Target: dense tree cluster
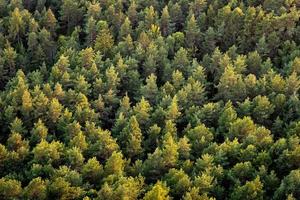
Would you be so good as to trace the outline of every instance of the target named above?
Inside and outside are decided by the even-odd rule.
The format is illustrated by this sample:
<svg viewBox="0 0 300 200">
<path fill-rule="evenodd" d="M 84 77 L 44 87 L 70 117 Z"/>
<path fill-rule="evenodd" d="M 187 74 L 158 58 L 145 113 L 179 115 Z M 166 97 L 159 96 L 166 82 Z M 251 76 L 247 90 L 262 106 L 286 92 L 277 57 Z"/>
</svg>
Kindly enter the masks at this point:
<svg viewBox="0 0 300 200">
<path fill-rule="evenodd" d="M 251 200 L 269 199 L 280 200 L 291 200 L 300 198 L 300 0 L 93 0 L 0 0 L 0 199 L 42 199 L 157 200 L 181 199 L 186 200 L 242 199 Z"/>
</svg>

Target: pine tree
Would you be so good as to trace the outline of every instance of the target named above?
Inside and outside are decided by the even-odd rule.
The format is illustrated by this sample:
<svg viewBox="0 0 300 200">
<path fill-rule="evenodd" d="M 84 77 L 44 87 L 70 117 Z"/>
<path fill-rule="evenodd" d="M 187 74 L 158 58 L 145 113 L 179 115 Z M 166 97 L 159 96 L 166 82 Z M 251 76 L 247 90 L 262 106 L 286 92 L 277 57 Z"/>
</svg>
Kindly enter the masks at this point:
<svg viewBox="0 0 300 200">
<path fill-rule="evenodd" d="M 288 196 L 292 196 L 296 197 L 298 193 L 299 195 L 299 187 L 300 183 L 299 181 L 300 173 L 299 169 L 297 170 L 292 170 L 282 181 L 279 188 L 276 191 L 274 195 L 274 199 L 278 200 L 284 198 L 285 198 Z"/>
<path fill-rule="evenodd" d="M 97 35 L 97 24 L 96 26 L 97 21 L 92 17 L 89 17 L 85 27 L 86 38 L 86 42 L 87 46 L 91 46 L 96 39 Z"/>
<path fill-rule="evenodd" d="M 47 197 L 47 192 L 46 183 L 45 181 L 40 178 L 42 177 L 38 177 L 33 179 L 32 179 L 28 185 L 24 188 L 24 194 L 25 198 L 30 199 L 38 199 L 45 200 Z"/>
<path fill-rule="evenodd" d="M 142 86 L 141 89 L 141 95 L 147 99 L 152 105 L 155 104 L 157 98 L 158 92 L 158 87 L 156 83 L 157 79 L 157 77 L 153 74 L 149 75 L 146 80 L 146 85 Z"/>
<path fill-rule="evenodd" d="M 174 31 L 176 32 L 182 29 L 184 21 L 184 16 L 180 6 L 178 2 L 174 3 L 176 4 L 171 4 L 171 6 L 169 8 L 170 11 L 171 21 Z"/>
<path fill-rule="evenodd" d="M 39 142 L 43 139 L 47 139 L 46 138 L 48 134 L 48 129 L 44 124 L 40 118 L 35 124 L 34 122 L 34 127 L 31 132 L 31 141 L 35 143 L 36 142 L 40 143 Z"/>
<path fill-rule="evenodd" d="M 181 112 L 180 112 L 177 100 L 177 98 L 178 97 L 174 96 L 171 103 L 168 108 L 167 115 L 168 116 L 166 116 L 168 120 L 176 121 L 180 116 L 181 114 Z"/>
<path fill-rule="evenodd" d="M 150 26 L 156 24 L 157 18 L 157 14 L 153 6 L 149 6 L 151 7 L 146 8 L 144 12 L 145 12 L 145 23 L 146 29 L 150 29 L 152 27 Z"/>
<path fill-rule="evenodd" d="M 196 47 L 198 42 L 197 41 L 199 37 L 199 28 L 198 28 L 196 20 L 194 15 L 192 14 L 190 18 L 187 22 L 186 29 L 186 43 L 189 48 L 194 48 Z"/>
<path fill-rule="evenodd" d="M 107 24 L 105 21 L 101 21 L 97 23 L 100 24 L 101 28 L 101 29 L 98 33 L 96 38 L 94 47 L 95 51 L 99 51 L 104 55 L 108 55 L 110 51 L 111 51 L 114 44 L 114 40 L 112 34 L 111 34 Z"/>
<path fill-rule="evenodd" d="M 88 148 L 88 144 L 87 144 L 85 135 L 81 132 L 77 133 L 70 141 L 70 146 L 72 147 L 76 147 L 82 151 L 84 151 Z"/>
<path fill-rule="evenodd" d="M 9 19 L 10 26 L 9 27 L 9 32 L 13 40 L 17 39 L 17 42 L 20 42 L 21 37 L 25 30 L 25 26 L 22 14 L 19 9 L 20 8 L 15 8 L 13 12 L 11 13 L 11 17 Z"/>
<path fill-rule="evenodd" d="M 122 175 L 124 172 L 125 162 L 124 162 L 122 153 L 118 152 L 113 152 L 110 158 L 108 158 L 104 168 L 104 172 L 106 176 L 111 175 Z"/>
<path fill-rule="evenodd" d="M 247 61 L 247 66 L 248 66 L 247 68 L 249 72 L 257 76 L 261 75 L 260 74 L 260 67 L 262 63 L 262 60 L 260 56 L 257 51 L 253 51 L 255 52 L 251 52 L 248 54 Z"/>
<path fill-rule="evenodd" d="M 169 188 L 164 185 L 165 184 L 161 182 L 157 182 L 152 188 L 151 190 L 146 193 L 143 199 L 144 200 L 169 200 L 170 198 L 168 194 L 169 192 Z"/>
<path fill-rule="evenodd" d="M 261 96 L 259 95 L 253 99 L 253 118 L 257 120 L 261 120 L 263 121 L 269 118 L 269 117 L 274 111 L 274 105 L 272 105 L 272 104 L 266 96 Z"/>
<path fill-rule="evenodd" d="M 191 145 L 192 151 L 192 153 L 196 155 L 198 153 L 203 151 L 203 149 L 209 145 L 209 143 L 213 141 L 214 137 L 213 133 L 203 124 L 199 124 L 198 126 L 188 131 L 187 136 L 189 139 L 192 146 Z"/>
<path fill-rule="evenodd" d="M 119 74 L 116 70 L 114 66 L 112 66 L 108 68 L 105 73 L 106 77 L 106 82 L 107 80 L 106 85 L 108 86 L 106 86 L 109 91 L 109 89 L 115 91 L 116 91 L 117 88 L 120 82 Z"/>
<path fill-rule="evenodd" d="M 82 14 L 83 12 L 83 8 L 80 8 L 81 6 L 78 2 L 69 0 L 63 0 L 60 11 L 61 17 L 61 19 L 65 26 L 67 30 L 67 33 L 70 34 L 73 30 L 77 23 L 81 21 L 83 16 Z"/>
<path fill-rule="evenodd" d="M 211 197 L 211 198 L 206 194 L 208 193 L 200 194 L 202 195 L 198 194 L 201 192 L 198 190 L 201 190 L 197 187 L 193 187 L 189 190 L 191 191 L 189 191 L 184 195 L 183 200 L 215 200 L 215 198 Z"/>
<path fill-rule="evenodd" d="M 180 71 L 185 75 L 187 75 L 187 70 L 190 65 L 190 62 L 188 58 L 188 54 L 186 50 L 185 49 L 181 47 L 176 53 L 173 61 L 173 64 L 175 68 L 176 69 Z"/>
<path fill-rule="evenodd" d="M 170 169 L 168 173 L 166 174 L 164 178 L 167 184 L 170 188 L 170 192 L 172 196 L 176 198 L 177 196 L 178 198 L 182 197 L 185 192 L 190 188 L 192 184 L 190 179 L 188 175 L 181 169 L 181 170 L 174 169 Z"/>
<path fill-rule="evenodd" d="M 142 134 L 139 124 L 135 116 L 132 116 L 129 120 L 128 124 L 127 125 L 123 130 L 121 134 L 122 136 L 121 141 L 123 140 L 127 141 L 125 143 L 126 146 L 125 151 L 128 157 L 133 158 L 134 158 L 137 156 L 141 155 L 142 151 L 143 151 L 142 146 L 143 137 Z"/>
<path fill-rule="evenodd" d="M 132 30 L 131 23 L 128 17 L 126 17 L 121 27 L 120 26 L 119 40 L 124 40 L 125 36 L 126 38 L 127 36 L 132 34 Z"/>
<path fill-rule="evenodd" d="M 97 20 L 99 20 L 99 19 L 101 15 L 101 9 L 102 9 L 99 2 L 96 2 L 92 1 L 94 2 L 89 2 L 89 5 L 87 7 L 87 17 L 90 18 L 92 17 L 93 18 Z"/>
<path fill-rule="evenodd" d="M 28 90 L 25 90 L 22 96 L 22 112 L 24 116 L 28 117 L 33 108 L 32 102 L 32 98 L 30 92 L 29 94 Z"/>
<path fill-rule="evenodd" d="M 254 123 L 250 117 L 245 117 L 241 119 L 238 119 L 232 123 L 229 129 L 230 138 L 234 138 L 235 137 L 239 139 L 243 139 L 250 135 L 254 133 L 256 129 L 256 127 Z"/>
<path fill-rule="evenodd" d="M 142 128 L 146 126 L 149 122 L 150 118 L 150 113 L 152 109 L 152 108 L 148 101 L 143 97 L 142 97 L 140 101 L 133 107 L 133 112 L 137 119 L 141 127 Z"/>
<path fill-rule="evenodd" d="M 181 71 L 177 70 L 175 70 L 174 72 L 173 70 L 172 77 L 172 84 L 177 90 L 181 88 L 185 81 L 185 79 Z"/>
<path fill-rule="evenodd" d="M 172 135 L 169 133 L 168 133 L 164 136 L 163 140 L 162 149 L 162 156 L 164 160 L 164 164 L 167 168 L 171 168 L 176 166 L 178 159 L 179 154 L 178 153 L 178 146 Z"/>
<path fill-rule="evenodd" d="M 5 178 L 1 178 L 0 181 L 0 197 L 4 199 L 13 199 L 20 198 L 22 193 L 22 191 L 21 182 L 13 179 Z"/>
<path fill-rule="evenodd" d="M 192 9 L 195 16 L 195 17 L 199 17 L 203 11 L 204 11 L 207 6 L 208 2 L 207 4 L 207 0 L 194 0 L 191 5 L 191 9 Z"/>
<path fill-rule="evenodd" d="M 52 122 L 55 123 L 57 122 L 62 113 L 61 114 L 63 107 L 56 98 L 53 98 L 50 103 L 49 106 L 49 116 Z"/>
<path fill-rule="evenodd" d="M 5 49 L 4 49 L 2 57 L 3 61 L 5 65 L 2 73 L 6 76 L 2 77 L 4 78 L 4 83 L 6 83 L 7 78 L 14 76 L 16 72 L 16 62 L 17 54 L 14 48 L 13 48 L 9 43 Z M 7 76 L 9 77 L 6 77 Z"/>
<path fill-rule="evenodd" d="M 132 1 L 131 2 L 131 3 L 128 9 L 128 12 L 127 13 L 129 18 L 132 23 L 133 27 L 135 27 L 137 25 L 138 21 L 137 5 L 136 4 L 134 0 Z"/>
<path fill-rule="evenodd" d="M 64 145 L 62 143 L 55 141 L 51 141 L 53 142 L 49 143 L 43 139 L 39 144 L 38 143 L 34 149 L 33 148 L 34 161 L 36 161 L 38 163 L 45 164 L 49 164 L 53 163 L 58 162 L 62 155 L 62 153 Z"/>
<path fill-rule="evenodd" d="M 170 22 L 170 17 L 168 9 L 168 6 L 165 6 L 162 11 L 162 13 L 160 21 L 160 25 L 161 31 L 163 36 L 168 36 L 171 31 Z"/>
<path fill-rule="evenodd" d="M 57 20 L 54 14 L 51 9 L 50 7 L 45 14 L 43 21 L 44 23 L 45 28 L 51 33 L 52 37 L 56 37 L 56 31 L 58 27 Z"/>
<path fill-rule="evenodd" d="M 245 98 L 246 94 L 246 87 L 244 83 L 241 75 L 236 73 L 233 68 L 233 67 L 229 65 L 229 66 L 226 67 L 225 70 L 220 79 L 220 81 L 217 87 L 218 87 L 218 97 L 228 101 L 229 100 L 233 101 L 233 102 L 237 101 L 242 100 Z"/>
<path fill-rule="evenodd" d="M 87 162 L 82 168 L 82 172 L 83 178 L 93 184 L 99 184 L 100 181 L 103 174 L 103 166 L 99 163 L 95 157 L 91 158 L 87 161 Z"/>
<path fill-rule="evenodd" d="M 260 177 L 258 177 L 253 180 L 254 181 L 247 181 L 247 183 L 245 185 L 237 187 L 234 191 L 231 196 L 232 199 L 237 199 L 246 198 L 250 200 L 259 199 L 263 199 L 263 185 L 260 180 Z"/>
<path fill-rule="evenodd" d="M 229 127 L 230 127 L 231 123 L 235 121 L 237 117 L 237 114 L 233 106 L 231 101 L 228 101 L 225 105 L 225 106 L 220 116 L 219 115 L 218 124 L 218 128 L 221 134 L 222 133 L 228 131 Z"/>
</svg>

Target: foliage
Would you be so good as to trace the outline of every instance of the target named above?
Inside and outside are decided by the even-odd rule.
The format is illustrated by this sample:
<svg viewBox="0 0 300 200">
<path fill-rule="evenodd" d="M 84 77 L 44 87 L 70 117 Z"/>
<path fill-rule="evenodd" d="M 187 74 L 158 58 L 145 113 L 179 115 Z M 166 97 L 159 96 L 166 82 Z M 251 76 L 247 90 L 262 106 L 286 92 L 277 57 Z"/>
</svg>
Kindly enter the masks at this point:
<svg viewBox="0 0 300 200">
<path fill-rule="evenodd" d="M 166 200 L 173 199 L 196 200 L 233 199 L 298 199 L 300 195 L 300 36 L 300 0 L 174 0 L 170 1 L 148 0 L 35 0 L 0 0 L 0 199 L 99 199 L 118 200 L 153 199 Z"/>
</svg>

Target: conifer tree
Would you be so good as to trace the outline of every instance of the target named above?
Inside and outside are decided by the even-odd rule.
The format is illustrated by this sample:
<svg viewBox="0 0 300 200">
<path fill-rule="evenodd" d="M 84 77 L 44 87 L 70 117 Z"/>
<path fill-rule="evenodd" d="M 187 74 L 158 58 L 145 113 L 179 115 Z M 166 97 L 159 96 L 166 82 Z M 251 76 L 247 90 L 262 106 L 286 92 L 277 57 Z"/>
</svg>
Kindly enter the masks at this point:
<svg viewBox="0 0 300 200">
<path fill-rule="evenodd" d="M 114 40 L 112 35 L 111 34 L 107 24 L 105 21 L 104 21 L 97 22 L 101 28 L 97 35 L 95 42 L 95 43 L 94 47 L 95 51 L 100 51 L 101 54 L 107 55 L 111 50 L 114 44 Z"/>
<path fill-rule="evenodd" d="M 152 187 L 152 189 L 146 193 L 143 199 L 146 200 L 169 200 L 170 198 L 168 194 L 169 192 L 168 186 L 167 188 L 164 184 L 165 183 L 158 182 Z"/>
<path fill-rule="evenodd" d="M 133 158 L 141 154 L 142 152 L 142 144 L 143 138 L 141 130 L 139 126 L 139 124 L 135 116 L 132 116 L 129 120 L 128 124 L 127 125 L 123 130 L 121 134 L 122 134 L 122 136 L 121 140 L 125 140 L 126 141 L 125 145 L 126 145 L 125 151 L 128 157 Z"/>
<path fill-rule="evenodd" d="M 223 98 L 225 100 L 229 100 L 234 101 L 243 100 L 245 97 L 246 90 L 245 85 L 242 78 L 240 74 L 237 74 L 234 70 L 232 66 L 227 66 L 225 69 L 225 70 L 220 79 L 220 81 L 217 87 L 218 87 L 218 94 L 219 98 Z"/>
<path fill-rule="evenodd" d="M 141 95 L 146 99 L 152 104 L 154 104 L 156 101 L 158 93 L 158 87 L 156 81 L 157 81 L 157 77 L 153 74 L 149 75 L 146 80 L 146 85 L 142 86 L 141 89 Z"/>
<path fill-rule="evenodd" d="M 161 19 L 160 20 L 160 24 L 162 35 L 165 36 L 169 35 L 170 31 L 171 33 L 170 27 L 171 29 L 170 24 L 170 17 L 168 9 L 168 6 L 165 6 L 162 11 Z"/>
<path fill-rule="evenodd" d="M 49 116 L 53 123 L 57 122 L 59 118 L 62 113 L 62 111 L 63 107 L 56 98 L 53 98 L 50 103 L 49 106 Z"/>
<path fill-rule="evenodd" d="M 187 22 L 186 33 L 186 43 L 189 48 L 195 48 L 197 45 L 197 41 L 199 37 L 199 28 L 198 28 L 196 20 L 194 14 L 192 14 L 190 18 Z"/>
</svg>

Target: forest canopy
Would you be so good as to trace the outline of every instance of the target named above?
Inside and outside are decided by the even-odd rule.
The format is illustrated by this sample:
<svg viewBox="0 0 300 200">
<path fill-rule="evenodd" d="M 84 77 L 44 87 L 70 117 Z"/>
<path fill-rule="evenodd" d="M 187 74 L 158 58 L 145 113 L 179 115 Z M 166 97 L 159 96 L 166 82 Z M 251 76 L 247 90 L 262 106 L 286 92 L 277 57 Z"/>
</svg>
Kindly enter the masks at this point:
<svg viewBox="0 0 300 200">
<path fill-rule="evenodd" d="M 264 199 L 285 200 L 300 199 L 300 0 L 43 0 L 0 0 L 0 199 L 11 200 L 57 199 L 66 200 L 133 200 L 137 199 L 150 200 L 217 200 L 221 199 L 240 200 L 260 200 Z"/>
</svg>

